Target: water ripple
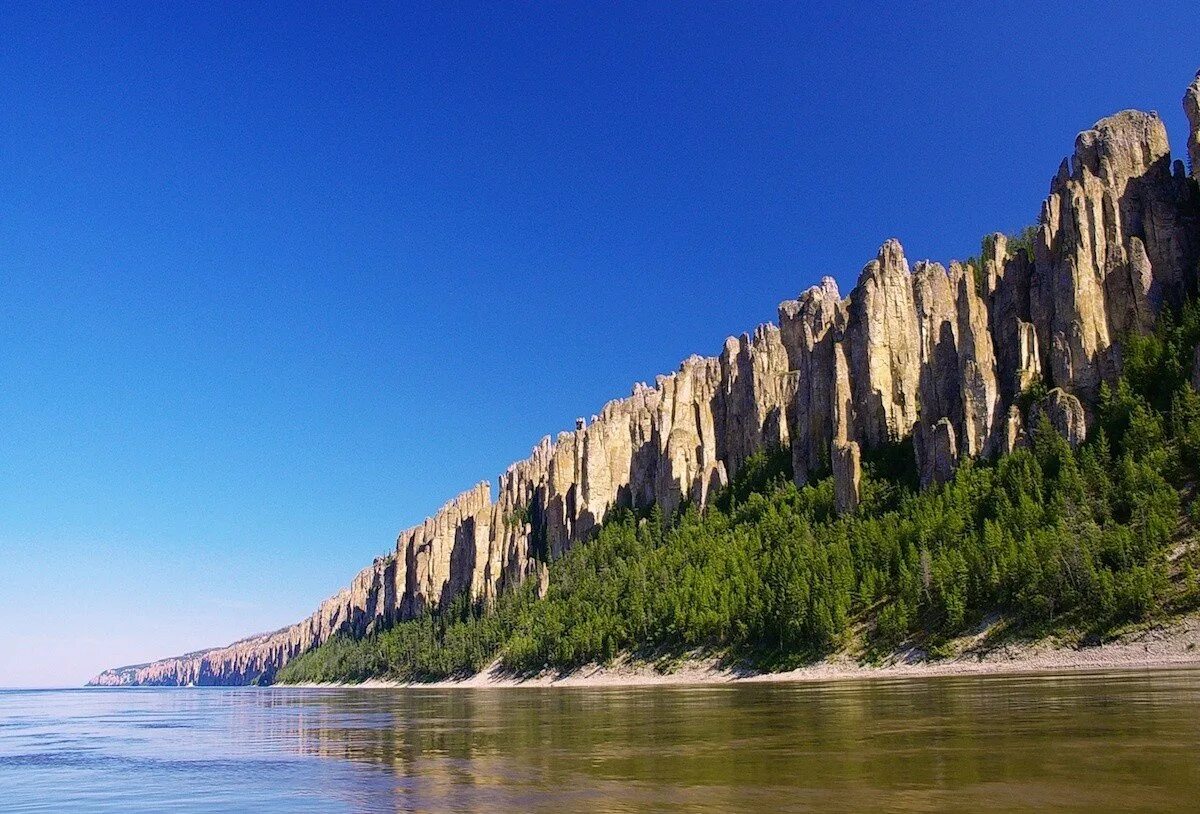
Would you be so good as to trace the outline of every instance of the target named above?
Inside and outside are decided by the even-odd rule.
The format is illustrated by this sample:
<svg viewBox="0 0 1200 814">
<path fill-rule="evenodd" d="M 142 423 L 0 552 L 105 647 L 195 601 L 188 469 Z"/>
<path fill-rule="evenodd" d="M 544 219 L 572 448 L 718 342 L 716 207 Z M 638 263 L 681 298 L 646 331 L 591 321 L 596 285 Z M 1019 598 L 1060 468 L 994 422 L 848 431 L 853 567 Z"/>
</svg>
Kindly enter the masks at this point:
<svg viewBox="0 0 1200 814">
<path fill-rule="evenodd" d="M 459 690 L 128 689 L 0 692 L 0 809 L 6 812 L 334 812 L 415 811 L 509 812 L 610 811 L 928 811 L 949 808 L 989 811 L 1066 807 L 1081 810 L 1188 810 L 1200 790 L 1200 671 L 1167 671 L 1154 673 L 1043 677 L 975 678 L 721 687 Z"/>
</svg>

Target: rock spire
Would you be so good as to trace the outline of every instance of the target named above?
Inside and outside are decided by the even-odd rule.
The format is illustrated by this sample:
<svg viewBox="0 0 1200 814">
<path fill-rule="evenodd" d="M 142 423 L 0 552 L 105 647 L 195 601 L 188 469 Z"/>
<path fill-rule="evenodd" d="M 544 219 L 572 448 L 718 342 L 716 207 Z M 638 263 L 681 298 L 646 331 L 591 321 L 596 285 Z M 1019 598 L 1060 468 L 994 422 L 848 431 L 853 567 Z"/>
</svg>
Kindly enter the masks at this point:
<svg viewBox="0 0 1200 814">
<path fill-rule="evenodd" d="M 760 449 L 788 450 L 798 483 L 833 473 L 838 512 L 854 512 L 859 505 L 863 460 L 892 444 L 913 443 L 923 484 L 950 479 L 961 457 L 1012 451 L 1042 414 L 1073 444 L 1083 441 L 1098 386 L 1120 370 L 1120 337 L 1150 328 L 1158 311 L 1196 288 L 1200 245 L 1200 75 L 1185 94 L 1192 176 L 1171 161 L 1164 124 L 1156 114 L 1128 110 L 1101 120 L 1077 137 L 1074 153 L 1055 174 L 1035 229 L 1018 241 L 994 235 L 971 265 L 918 262 L 911 267 L 898 240 L 887 240 L 844 299 L 830 276 L 778 307 L 779 322 L 727 340 L 718 356 L 689 358 L 674 372 L 605 405 L 597 415 L 535 445 L 529 457 L 510 466 L 494 485 L 482 481 L 397 537 L 395 549 L 359 573 L 348 586 L 296 625 L 225 647 L 103 672 L 95 681 L 102 684 L 235 684 L 270 678 L 290 659 L 340 633 L 359 634 L 428 612 L 464 593 L 483 604 L 530 577 L 544 586 L 547 562 L 590 536 L 614 507 L 643 509 L 656 504 L 669 514 L 687 501 L 702 507 Z M 1018 402 L 1023 391 L 1043 383 L 1050 392 L 1024 417 Z"/>
</svg>

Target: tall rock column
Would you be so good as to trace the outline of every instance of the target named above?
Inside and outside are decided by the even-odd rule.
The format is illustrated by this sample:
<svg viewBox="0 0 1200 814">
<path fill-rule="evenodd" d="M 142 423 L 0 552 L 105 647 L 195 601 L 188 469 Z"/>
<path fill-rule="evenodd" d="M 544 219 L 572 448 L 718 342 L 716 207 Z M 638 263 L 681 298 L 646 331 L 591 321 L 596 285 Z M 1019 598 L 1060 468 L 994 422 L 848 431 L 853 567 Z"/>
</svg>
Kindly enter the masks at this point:
<svg viewBox="0 0 1200 814">
<path fill-rule="evenodd" d="M 790 360 L 778 327 L 770 324 L 757 326 L 753 334 L 744 334 L 738 339 L 729 338 L 720 359 L 721 389 L 723 412 L 721 442 L 715 450 L 733 476 L 747 458 L 759 449 L 785 447 L 789 444 L 789 415 L 794 413 L 793 404 L 797 378 L 790 374 Z"/>
<path fill-rule="evenodd" d="M 851 390 L 847 360 L 841 343 L 836 343 L 833 350 L 834 361 L 833 402 L 834 435 L 830 454 L 835 493 L 835 510 L 841 515 L 852 513 L 856 510 L 861 498 L 861 454 L 860 445 L 849 437 L 854 421 L 854 402 Z"/>
<path fill-rule="evenodd" d="M 1200 73 L 1197 73 L 1196 79 L 1190 85 L 1184 95 L 1183 106 L 1190 125 L 1187 146 L 1192 178 L 1200 183 Z"/>
<path fill-rule="evenodd" d="M 859 445 L 852 441 L 834 440 L 832 447 L 832 465 L 835 493 L 835 510 L 840 515 L 852 514 L 857 508 L 860 501 L 861 479 L 861 455 Z"/>
<path fill-rule="evenodd" d="M 950 276 L 952 287 L 956 288 L 956 307 L 960 394 L 962 416 L 958 428 L 958 453 L 974 457 L 988 454 L 993 450 L 998 429 L 998 415 L 1000 399 L 992 337 L 988 329 L 989 320 L 986 306 L 978 292 L 971 270 L 955 262 L 951 267 Z"/>
<path fill-rule="evenodd" d="M 1173 176 L 1165 127 L 1157 114 L 1128 110 L 1103 119 L 1077 137 L 1073 160 L 1062 164 L 1043 207 L 1035 250 L 1035 266 L 1031 287 L 1031 312 L 1054 384 L 1091 401 L 1101 380 L 1116 374 L 1119 362 L 1111 346 L 1123 333 L 1147 330 L 1161 305 L 1180 302 L 1196 262 L 1200 238 L 1198 231 L 1195 187 L 1179 172 Z"/>
<path fill-rule="evenodd" d="M 958 343 L 959 325 L 954 287 L 944 267 L 937 263 L 921 262 L 916 265 L 912 275 L 913 298 L 917 319 L 920 360 L 920 420 L 930 426 L 941 417 L 952 417 L 957 423 L 962 415 L 962 387 Z"/>
<path fill-rule="evenodd" d="M 919 263 L 911 276 L 920 352 L 920 410 L 912 441 L 924 483 L 945 480 L 956 464 L 958 454 L 977 456 L 991 452 L 1000 429 L 998 415 L 1000 397 L 987 308 L 977 288 L 974 271 L 955 262 L 948 273 L 939 263 Z"/>
<path fill-rule="evenodd" d="M 796 375 L 792 415 L 791 448 L 795 480 L 798 485 L 806 484 L 811 474 L 828 469 L 830 445 L 834 437 L 833 424 L 834 345 L 845 329 L 846 310 L 833 277 L 824 277 L 820 285 L 811 287 L 796 300 L 785 301 L 778 306 L 782 342 L 787 352 L 789 367 Z"/>
<path fill-rule="evenodd" d="M 919 457 L 919 475 L 922 488 L 939 483 L 945 483 L 952 478 L 957 467 L 958 457 L 958 449 L 955 430 L 949 418 L 941 418 L 931 426 L 918 425 L 915 441 L 922 453 Z"/>
<path fill-rule="evenodd" d="M 1042 364 L 1037 332 L 1031 318 L 1030 293 L 1032 262 L 1024 247 L 1010 252 L 1007 238 L 998 232 L 985 241 L 982 259 L 985 278 L 984 297 L 988 313 L 989 330 L 994 351 L 998 392 L 1002 402 L 1010 403 L 1023 391 L 1042 377 Z"/>
<path fill-rule="evenodd" d="M 847 334 L 851 381 L 854 391 L 859 440 L 870 448 L 908 436 L 917 420 L 920 360 L 918 330 L 909 268 L 899 242 L 893 239 L 884 243 L 876 259 L 865 267 L 850 298 Z"/>
<path fill-rule="evenodd" d="M 737 340 L 727 339 L 725 353 L 720 360 L 697 356 L 685 360 L 678 372 L 659 381 L 662 398 L 658 406 L 659 437 L 665 440 L 657 470 L 655 501 L 668 515 L 693 494 L 698 479 L 710 478 L 721 448 L 718 424 L 725 425 L 714 413 L 713 406 L 735 359 L 746 365 L 738 370 L 745 374 L 742 386 L 749 388 L 753 377 L 752 368 L 748 358 L 742 356 L 734 349 L 741 347 Z"/>
</svg>

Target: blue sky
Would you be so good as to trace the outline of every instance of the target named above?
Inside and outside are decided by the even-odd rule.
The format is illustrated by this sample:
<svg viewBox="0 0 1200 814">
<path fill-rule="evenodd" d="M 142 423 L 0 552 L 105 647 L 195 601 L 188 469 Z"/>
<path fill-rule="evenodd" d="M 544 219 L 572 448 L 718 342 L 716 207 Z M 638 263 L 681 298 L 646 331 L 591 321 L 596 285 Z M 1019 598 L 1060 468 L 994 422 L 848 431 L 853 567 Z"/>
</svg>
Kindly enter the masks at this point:
<svg viewBox="0 0 1200 814">
<path fill-rule="evenodd" d="M 911 259 L 969 256 L 984 233 L 1028 224 L 1078 130 L 1124 106 L 1160 110 L 1180 155 L 1185 131 L 1179 100 L 1200 59 L 1181 32 L 1196 18 L 1193 2 L 1144 4 L 857 4 L 370 4 L 318 11 L 305 4 L 98 4 L 96 9 L 5 7 L 0 36 L 0 492 L 0 685 L 78 684 L 100 669 L 220 643 L 297 620 L 450 496 L 524 456 L 533 444 L 694 352 L 717 353 L 724 337 L 774 318 L 776 304 L 830 273 L 847 289 L 885 237 L 900 237 Z"/>
</svg>

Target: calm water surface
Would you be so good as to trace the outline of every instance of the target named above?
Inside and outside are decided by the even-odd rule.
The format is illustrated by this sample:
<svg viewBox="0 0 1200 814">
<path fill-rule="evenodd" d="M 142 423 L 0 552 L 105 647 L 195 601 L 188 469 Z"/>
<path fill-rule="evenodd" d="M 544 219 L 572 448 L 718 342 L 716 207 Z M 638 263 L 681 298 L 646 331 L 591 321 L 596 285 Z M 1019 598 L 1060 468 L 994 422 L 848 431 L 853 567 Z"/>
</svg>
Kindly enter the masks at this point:
<svg viewBox="0 0 1200 814">
<path fill-rule="evenodd" d="M 445 690 L 141 689 L 0 691 L 0 811 L 96 812 L 353 812 L 396 811 L 563 812 L 970 810 L 1200 810 L 1200 671 L 1100 675 L 927 679 L 843 683 L 674 688 Z"/>
</svg>

